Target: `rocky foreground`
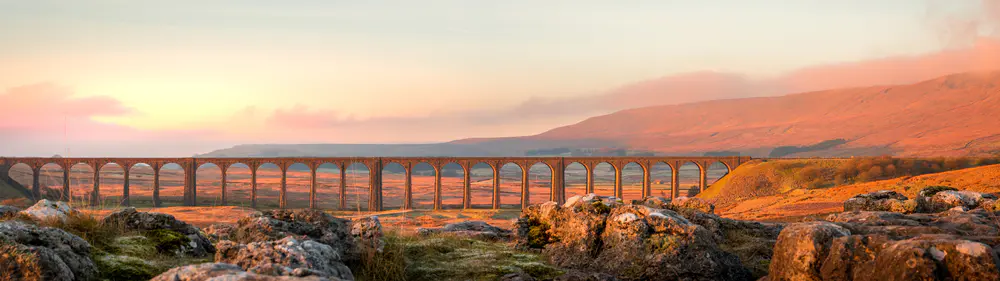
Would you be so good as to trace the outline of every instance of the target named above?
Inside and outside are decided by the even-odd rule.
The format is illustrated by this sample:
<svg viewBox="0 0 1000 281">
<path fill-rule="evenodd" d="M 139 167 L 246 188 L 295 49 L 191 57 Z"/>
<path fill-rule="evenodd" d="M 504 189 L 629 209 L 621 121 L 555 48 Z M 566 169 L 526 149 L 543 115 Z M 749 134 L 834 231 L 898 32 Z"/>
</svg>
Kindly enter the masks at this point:
<svg viewBox="0 0 1000 281">
<path fill-rule="evenodd" d="M 491 279 L 512 280 L 1000 280 L 1000 223 L 997 199 L 994 195 L 938 187 L 926 189 L 913 199 L 889 191 L 858 195 L 844 203 L 846 212 L 832 214 L 820 221 L 780 224 L 733 220 L 713 215 L 714 206 L 696 198 L 667 199 L 652 197 L 630 203 L 593 194 L 571 197 L 564 205 L 550 202 L 526 208 L 512 231 L 477 221 L 468 221 L 437 228 L 419 229 L 416 241 L 440 240 L 442 235 L 462 238 L 451 244 L 414 243 L 433 250 L 433 255 L 411 249 L 396 251 L 398 239 L 387 239 L 377 216 L 347 221 L 317 210 L 279 210 L 259 212 L 243 218 L 234 225 L 219 224 L 200 229 L 165 214 L 139 212 L 132 208 L 121 209 L 97 221 L 88 221 L 65 203 L 43 200 L 25 211 L 0 205 L 0 280 L 303 280 L 356 280 L 355 268 L 390 267 L 380 256 L 408 255 L 394 262 L 427 280 L 485 280 L 477 276 L 459 278 L 442 273 L 453 267 L 484 267 Z M 418 259 L 435 259 L 444 255 L 457 255 L 458 259 L 481 258 L 492 264 L 420 263 Z M 537 253 L 546 258 L 545 264 L 524 260 L 505 263 L 502 259 L 523 259 Z M 493 243 L 512 250 L 504 252 L 481 252 Z M 102 240 L 95 236 L 112 229 L 115 233 Z M 476 245 L 480 248 L 446 249 L 442 247 Z"/>
</svg>

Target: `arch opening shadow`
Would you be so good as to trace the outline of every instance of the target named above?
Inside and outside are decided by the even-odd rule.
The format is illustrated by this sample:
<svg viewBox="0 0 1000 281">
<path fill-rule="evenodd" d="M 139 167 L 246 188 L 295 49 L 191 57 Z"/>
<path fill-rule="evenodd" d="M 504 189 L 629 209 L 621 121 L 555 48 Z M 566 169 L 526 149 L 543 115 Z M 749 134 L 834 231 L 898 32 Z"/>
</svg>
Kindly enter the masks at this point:
<svg viewBox="0 0 1000 281">
<path fill-rule="evenodd" d="M 395 209 L 402 209 L 403 205 L 405 188 L 405 169 L 401 164 L 392 162 L 384 165 L 382 172 L 382 206 L 384 210 Z"/>
<path fill-rule="evenodd" d="M 421 162 L 422 163 L 415 164 L 411 169 L 411 184 L 412 200 L 411 204 L 412 209 L 427 210 L 433 209 L 434 189 L 434 181 L 436 173 L 435 169 L 430 164 Z"/>
<path fill-rule="evenodd" d="M 68 201 L 67 194 L 63 194 L 64 168 L 55 163 L 45 163 L 40 169 L 40 187 L 41 197 L 52 200 L 64 201 Z"/>
<path fill-rule="evenodd" d="M 341 181 L 340 174 L 340 168 L 338 165 L 331 163 L 324 163 L 317 167 L 316 176 L 316 200 L 317 208 L 328 210 L 335 210 L 340 208 L 340 185 Z"/>
<path fill-rule="evenodd" d="M 92 167 L 85 163 L 75 163 L 70 168 L 70 205 L 78 208 L 89 207 L 91 194 L 93 189 L 94 177 L 94 171 Z"/>
<path fill-rule="evenodd" d="M 173 163 L 169 163 L 162 166 L 159 171 L 160 185 L 159 197 L 162 207 L 177 206 L 182 206 L 184 203 L 183 198 L 185 175 L 185 171 L 179 164 Z"/>
<path fill-rule="evenodd" d="M 551 195 L 552 175 L 553 177 L 552 169 L 546 164 L 540 162 L 532 165 L 529 169 L 529 205 L 538 204 L 550 201 Z"/>
<path fill-rule="evenodd" d="M 309 208 L 311 177 L 311 168 L 307 165 L 303 163 L 294 163 L 289 165 L 286 172 L 286 208 L 295 209 Z"/>
<path fill-rule="evenodd" d="M 364 211 L 368 211 L 368 204 L 371 196 L 370 191 L 370 172 L 369 167 L 362 163 L 356 163 L 349 164 L 346 173 L 346 177 L 345 181 L 347 186 L 347 210 L 351 210 L 359 212 Z"/>
<path fill-rule="evenodd" d="M 500 185 L 500 204 L 501 208 L 512 208 L 517 209 L 521 208 L 522 196 L 522 169 L 519 165 L 512 163 L 506 163 L 501 166 L 500 171 L 501 178 Z"/>
<path fill-rule="evenodd" d="M 707 180 L 706 186 L 710 186 L 724 177 L 728 174 L 730 170 L 728 166 L 721 162 L 717 161 L 710 164 L 707 170 L 706 180 Z"/>
<path fill-rule="evenodd" d="M 252 190 L 251 181 L 252 175 L 249 165 L 242 163 L 234 163 L 229 166 L 226 171 L 226 205 L 231 206 L 247 207 L 248 209 L 251 205 L 251 200 Z"/>
<path fill-rule="evenodd" d="M 622 200 L 626 202 L 630 202 L 630 200 L 639 200 L 643 199 L 643 186 L 644 170 L 640 165 L 634 162 L 630 162 L 622 168 Z"/>
<path fill-rule="evenodd" d="M 493 168 L 487 163 L 480 162 L 474 165 L 470 168 L 471 192 L 471 206 L 475 209 L 488 209 L 492 208 L 493 187 Z"/>
<path fill-rule="evenodd" d="M 610 164 L 606 162 L 601 162 L 593 167 L 593 170 L 594 192 L 599 195 L 604 196 L 615 196 L 614 190 L 616 169 Z"/>
<path fill-rule="evenodd" d="M 441 209 L 459 209 L 463 208 L 464 170 L 462 166 L 453 162 L 443 165 L 441 173 Z"/>
<path fill-rule="evenodd" d="M 279 208 L 280 183 L 281 179 L 281 168 L 277 165 L 273 163 L 264 163 L 258 166 L 256 176 L 257 183 L 256 198 L 256 205 L 257 209 L 275 209 Z"/>
<path fill-rule="evenodd" d="M 123 167 L 116 163 L 107 163 L 101 167 L 99 172 L 100 182 L 99 192 L 100 202 L 97 207 L 104 209 L 117 208 L 123 204 L 124 192 L 124 171 Z"/>
<path fill-rule="evenodd" d="M 657 162 L 652 165 L 650 178 L 651 184 L 651 195 L 666 198 L 670 198 L 672 189 L 672 170 L 669 165 L 663 162 Z"/>
<path fill-rule="evenodd" d="M 574 162 L 566 166 L 564 173 L 565 193 L 566 198 L 578 195 L 585 195 L 587 192 L 587 169 L 582 163 Z"/>
<path fill-rule="evenodd" d="M 151 165 L 144 163 L 138 163 L 129 167 L 129 205 L 139 208 L 150 208 L 154 206 L 153 201 L 153 181 L 154 171 Z"/>
<path fill-rule="evenodd" d="M 196 200 L 198 206 L 218 206 L 222 205 L 221 198 L 222 198 L 221 181 L 222 179 L 221 168 L 217 165 L 213 163 L 204 163 L 196 168 L 195 172 L 196 182 Z"/>
<path fill-rule="evenodd" d="M 700 167 L 696 164 L 692 162 L 687 162 L 678 167 L 679 175 L 678 180 L 679 186 L 678 190 L 679 192 L 679 196 L 684 196 L 691 197 L 696 195 L 699 193 L 700 175 Z"/>
</svg>

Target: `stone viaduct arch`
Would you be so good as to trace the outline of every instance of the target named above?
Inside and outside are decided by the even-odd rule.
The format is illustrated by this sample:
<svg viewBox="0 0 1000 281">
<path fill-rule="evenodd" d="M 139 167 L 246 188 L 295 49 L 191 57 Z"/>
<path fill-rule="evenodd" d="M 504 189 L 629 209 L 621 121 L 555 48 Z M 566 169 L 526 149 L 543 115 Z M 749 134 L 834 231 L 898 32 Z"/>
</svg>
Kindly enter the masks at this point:
<svg viewBox="0 0 1000 281">
<path fill-rule="evenodd" d="M 517 165 L 521 170 L 521 207 L 528 206 L 530 196 L 529 187 L 530 167 L 539 163 L 548 166 L 552 172 L 549 200 L 562 203 L 566 200 L 565 183 L 565 168 L 574 163 L 578 163 L 587 169 L 586 193 L 594 192 L 594 167 L 601 162 L 610 164 L 615 170 L 614 193 L 616 197 L 622 198 L 622 170 L 629 163 L 636 163 L 643 171 L 643 196 L 649 196 L 651 192 L 650 172 L 653 165 L 659 163 L 668 165 L 672 173 L 672 198 L 678 195 L 678 181 L 679 167 L 689 161 L 699 166 L 700 190 L 707 188 L 707 169 L 712 163 L 721 162 L 730 172 L 740 165 L 749 161 L 751 157 L 689 157 L 643 156 L 639 157 L 285 157 L 263 158 L 34 158 L 30 157 L 0 158 L 0 180 L 11 181 L 8 175 L 9 168 L 21 162 L 32 169 L 33 175 L 31 194 L 38 199 L 40 195 L 39 173 L 42 165 L 55 164 L 61 167 L 63 172 L 63 197 L 69 197 L 69 169 L 78 162 L 89 166 L 94 172 L 94 184 L 89 196 L 91 206 L 98 206 L 100 195 L 99 171 L 107 163 L 115 163 L 122 167 L 125 173 L 121 205 L 129 205 L 129 173 L 134 166 L 140 164 L 149 165 L 154 170 L 153 187 L 153 207 L 160 207 L 159 192 L 159 171 L 166 164 L 174 163 L 180 166 L 184 176 L 184 205 L 197 206 L 198 187 L 195 170 L 202 165 L 211 164 L 218 166 L 221 171 L 221 203 L 226 205 L 227 171 L 237 162 L 251 168 L 251 208 L 257 208 L 257 170 L 262 164 L 271 163 L 279 167 L 281 175 L 279 195 L 279 208 L 287 207 L 287 175 L 289 166 L 298 163 L 308 166 L 310 173 L 309 206 L 316 209 L 316 173 L 319 166 L 327 163 L 336 165 L 340 172 L 339 209 L 345 209 L 347 201 L 345 176 L 347 167 L 358 162 L 369 168 L 368 185 L 369 197 L 367 210 L 378 211 L 383 210 L 382 177 L 383 168 L 390 163 L 397 163 L 405 169 L 402 209 L 412 209 L 412 176 L 413 166 L 425 162 L 435 169 L 433 209 L 441 209 L 441 169 L 448 163 L 458 164 L 464 171 L 462 195 L 463 208 L 472 208 L 470 172 L 473 166 L 482 163 L 488 165 L 493 173 L 492 209 L 500 209 L 500 168 L 508 164 Z"/>
</svg>

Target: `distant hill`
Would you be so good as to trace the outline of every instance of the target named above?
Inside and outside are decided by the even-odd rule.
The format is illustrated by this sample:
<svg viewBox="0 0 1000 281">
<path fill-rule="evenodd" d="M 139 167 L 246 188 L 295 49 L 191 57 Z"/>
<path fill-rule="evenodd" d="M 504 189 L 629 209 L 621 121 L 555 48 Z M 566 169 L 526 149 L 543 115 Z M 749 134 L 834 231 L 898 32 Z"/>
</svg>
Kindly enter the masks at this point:
<svg viewBox="0 0 1000 281">
<path fill-rule="evenodd" d="M 1000 153 L 1000 72 L 976 72 L 950 75 L 913 84 L 840 89 L 769 97 L 728 99 L 673 105 L 653 106 L 626 110 L 590 118 L 579 123 L 554 129 L 534 136 L 466 139 L 434 144 L 379 145 L 363 144 L 269 145 L 244 145 L 212 152 L 201 156 L 463 156 L 521 155 L 530 150 L 565 148 L 626 148 L 673 155 L 740 154 L 760 157 L 779 155 L 785 157 L 882 155 L 923 156 L 995 155 Z"/>
<path fill-rule="evenodd" d="M 802 153 L 793 153 L 786 156 L 839 156 L 888 154 L 910 156 L 988 155 L 1000 152 L 1000 75 L 999 71 L 956 74 L 909 85 L 883 86 L 832 90 L 771 97 L 719 100 L 677 105 L 654 106 L 628 110 L 591 118 L 576 124 L 558 128 L 519 140 L 567 140 L 591 138 L 632 148 L 672 154 L 729 150 L 765 157 L 774 147 L 789 146 L 812 147 L 817 144 L 836 140 L 836 144 L 822 149 L 804 149 Z M 467 144 L 496 142 L 487 139 L 458 142 Z"/>
</svg>

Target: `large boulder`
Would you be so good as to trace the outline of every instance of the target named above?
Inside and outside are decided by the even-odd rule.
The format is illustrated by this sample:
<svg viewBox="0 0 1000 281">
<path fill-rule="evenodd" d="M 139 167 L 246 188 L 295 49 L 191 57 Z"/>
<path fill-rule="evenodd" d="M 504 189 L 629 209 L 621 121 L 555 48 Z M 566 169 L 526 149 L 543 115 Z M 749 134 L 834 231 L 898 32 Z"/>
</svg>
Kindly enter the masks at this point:
<svg viewBox="0 0 1000 281">
<path fill-rule="evenodd" d="M 492 241 L 495 240 L 506 240 L 512 238 L 512 232 L 509 230 L 494 226 L 482 221 L 465 221 L 448 224 L 441 228 L 418 228 L 417 233 L 424 236 L 439 233 L 446 233 L 459 236 L 482 240 Z"/>
<path fill-rule="evenodd" d="M 278 240 L 288 236 L 294 236 L 300 239 L 308 239 L 328 245 L 336 251 L 347 255 L 344 259 L 353 260 L 359 258 L 355 241 L 351 234 L 351 224 L 349 220 L 338 218 L 318 210 L 303 209 L 305 210 L 275 210 L 255 213 L 238 220 L 233 241 L 240 243 L 262 242 Z"/>
<path fill-rule="evenodd" d="M 51 201 L 46 199 L 42 199 L 32 206 L 20 212 L 20 214 L 24 215 L 36 221 L 45 222 L 66 222 L 69 217 L 73 215 L 77 215 L 78 211 L 70 206 L 68 203 L 60 201 Z"/>
<path fill-rule="evenodd" d="M 161 236 L 171 237 L 179 235 L 183 235 L 187 243 L 180 243 L 177 248 L 178 254 L 185 254 L 198 257 L 205 256 L 215 252 L 215 249 L 210 240 L 202 234 L 197 227 L 176 219 L 173 215 L 149 212 L 139 212 L 133 207 L 128 207 L 116 212 L 111 213 L 103 219 L 103 223 L 107 225 L 113 225 L 127 231 L 137 231 L 146 232 L 148 236 L 160 237 Z"/>
<path fill-rule="evenodd" d="M 741 265 L 737 256 L 720 250 L 711 232 L 702 226 L 693 223 L 672 210 L 652 208 L 640 205 L 621 205 L 619 200 L 589 195 L 571 200 L 561 206 L 553 202 L 531 206 L 524 211 L 517 224 L 518 243 L 521 247 L 540 248 L 554 265 L 571 269 L 607 273 L 625 280 L 746 280 L 750 275 Z"/>
<path fill-rule="evenodd" d="M 912 200 L 901 194 L 890 190 L 882 190 L 874 192 L 856 195 L 844 202 L 844 211 L 890 211 L 904 213 L 911 213 L 919 211 L 918 205 L 918 200 Z"/>
<path fill-rule="evenodd" d="M 222 263 L 203 263 L 178 267 L 169 270 L 149 280 L 152 281 L 206 281 L 210 280 L 243 281 L 336 281 L 339 279 L 314 276 L 303 277 L 285 276 L 272 276 L 246 272 L 238 266 L 232 264 Z"/>
<path fill-rule="evenodd" d="M 861 211 L 837 213 L 825 217 L 826 221 L 788 225 L 781 233 L 774 249 L 774 257 L 771 262 L 769 280 L 866 280 L 874 278 L 881 280 L 998 280 L 1000 273 L 997 254 L 1000 250 L 1000 225 L 995 222 L 998 214 L 982 209 L 976 209 L 969 211 L 949 211 L 937 213 L 904 214 L 891 212 L 875 212 Z M 934 195 L 949 192 L 945 190 Z"/>
<path fill-rule="evenodd" d="M 894 241 L 880 235 L 853 235 L 834 239 L 828 256 L 823 260 L 820 275 L 825 280 L 862 280 L 875 277 L 881 280 L 1000 280 L 996 253 L 987 245 L 946 235 L 923 235 L 910 239 Z"/>
<path fill-rule="evenodd" d="M 17 221 L 5 221 L 0 223 L 0 271 L 4 274 L 16 274 L 10 279 L 17 280 L 88 280 L 96 276 L 97 268 L 91 257 L 91 245 L 83 239 L 60 229 L 48 227 L 41 227 Z"/>
<path fill-rule="evenodd" d="M 342 261 L 344 253 L 325 244 L 310 240 L 300 240 L 290 236 L 276 241 L 254 242 L 247 244 L 239 244 L 226 240 L 218 242 L 215 262 L 232 263 L 247 271 L 260 274 L 294 276 L 310 276 L 331 277 L 343 280 L 353 280 L 353 276 L 350 270 Z"/>
<path fill-rule="evenodd" d="M 855 234 L 876 235 L 885 235 L 892 239 L 897 240 L 912 238 L 925 234 L 948 234 L 983 242 L 994 246 L 998 245 L 999 241 L 994 242 L 1000 235 L 1000 226 L 993 220 L 997 215 L 981 209 L 964 212 L 945 212 L 930 214 L 904 214 L 889 212 L 846 212 L 828 215 L 825 219 L 830 222 L 834 222 L 848 229 Z"/>
<path fill-rule="evenodd" d="M 960 207 L 968 209 L 974 209 L 979 207 L 982 203 L 986 202 L 993 203 L 987 200 L 997 200 L 996 196 L 991 194 L 968 191 L 945 190 L 934 193 L 933 196 L 922 199 L 926 201 L 927 208 L 926 212 L 942 212 L 956 207 Z"/>
<path fill-rule="evenodd" d="M 832 240 L 835 238 L 850 235 L 850 231 L 836 224 L 827 222 L 794 223 L 783 229 L 778 237 L 770 265 L 769 280 L 775 281 L 788 280 L 821 280 L 819 273 L 824 259 L 828 254 Z"/>
</svg>

